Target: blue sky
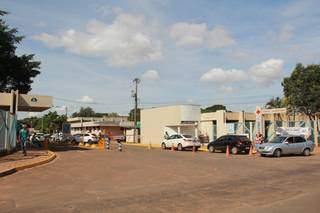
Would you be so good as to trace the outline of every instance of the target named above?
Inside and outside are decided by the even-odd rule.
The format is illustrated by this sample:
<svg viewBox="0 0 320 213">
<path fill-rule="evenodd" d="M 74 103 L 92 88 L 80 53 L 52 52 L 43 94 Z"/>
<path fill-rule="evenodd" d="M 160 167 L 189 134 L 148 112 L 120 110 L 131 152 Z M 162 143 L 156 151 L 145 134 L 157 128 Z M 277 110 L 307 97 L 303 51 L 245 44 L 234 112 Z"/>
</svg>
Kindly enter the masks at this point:
<svg viewBox="0 0 320 213">
<path fill-rule="evenodd" d="M 131 92 L 133 85 L 132 81 L 136 76 L 142 80 L 139 86 L 140 102 L 142 107 L 159 106 L 178 103 L 193 103 L 202 105 L 223 104 L 232 110 L 240 110 L 253 111 L 257 105 L 262 105 L 273 96 L 282 95 L 281 81 L 284 76 L 288 76 L 298 61 L 305 64 L 319 63 L 320 53 L 320 1 L 223 1 L 181 1 L 153 0 L 104 1 L 100 0 L 36 1 L 1 0 L 1 9 L 11 12 L 4 18 L 10 26 L 18 27 L 19 33 L 27 37 L 19 46 L 18 53 L 34 53 L 41 62 L 41 74 L 36 78 L 31 94 L 46 94 L 54 96 L 54 103 L 60 113 L 64 112 L 63 106 L 68 106 L 69 113 L 78 110 L 80 106 L 90 106 L 99 112 L 118 112 L 125 115 L 133 106 Z M 78 101 L 69 102 L 64 100 Z"/>
</svg>

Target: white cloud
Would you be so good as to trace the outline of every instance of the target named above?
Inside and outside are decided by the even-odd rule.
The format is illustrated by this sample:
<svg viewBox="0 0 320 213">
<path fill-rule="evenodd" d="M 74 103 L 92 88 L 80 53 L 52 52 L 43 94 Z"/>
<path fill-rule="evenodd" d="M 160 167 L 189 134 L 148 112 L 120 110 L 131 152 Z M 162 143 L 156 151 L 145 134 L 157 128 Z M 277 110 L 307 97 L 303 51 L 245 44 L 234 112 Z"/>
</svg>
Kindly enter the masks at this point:
<svg viewBox="0 0 320 213">
<path fill-rule="evenodd" d="M 240 83 L 247 84 L 249 80 L 260 84 L 263 86 L 267 86 L 271 84 L 276 80 L 282 77 L 281 74 L 283 66 L 283 60 L 279 59 L 269 59 L 259 64 L 251 66 L 249 70 L 245 71 L 237 69 L 230 69 L 226 70 L 221 68 L 214 68 L 205 73 L 201 76 L 200 80 L 206 82 L 212 82 L 221 85 L 221 89 L 226 92 L 232 92 L 233 87 L 229 86 L 225 86 L 226 84 L 235 83 Z"/>
<path fill-rule="evenodd" d="M 281 75 L 282 70 L 283 66 L 283 60 L 279 59 L 269 59 L 257 65 L 252 66 L 249 70 L 248 74 L 252 77 L 252 79 L 259 83 L 261 83 L 265 85 L 268 85 L 274 82 L 274 80 L 275 80 L 282 76 Z"/>
<path fill-rule="evenodd" d="M 287 24 L 283 26 L 280 31 L 279 36 L 279 40 L 282 41 L 287 41 L 292 38 L 294 29 L 295 28 L 291 25 Z"/>
<path fill-rule="evenodd" d="M 89 96 L 86 95 L 81 98 L 82 99 L 77 100 L 77 101 L 85 103 L 93 103 L 93 98 Z"/>
<path fill-rule="evenodd" d="M 222 84 L 227 83 L 238 82 L 246 80 L 247 76 L 247 75 L 244 71 L 235 69 L 231 69 L 227 70 L 220 68 L 214 68 L 209 71 L 203 74 L 200 79 L 201 81 L 208 82 L 220 83 Z"/>
<path fill-rule="evenodd" d="M 215 27 L 211 30 L 209 30 L 206 23 L 196 24 L 192 23 L 180 22 L 175 24 L 171 26 L 170 31 L 170 35 L 173 40 L 179 45 L 184 46 L 198 46 L 202 45 L 212 49 L 220 48 L 231 45 L 235 43 L 234 39 L 230 36 L 228 32 L 224 27 L 220 26 Z"/>
<path fill-rule="evenodd" d="M 110 65 L 114 67 L 124 67 L 129 68 L 141 63 L 156 60 L 162 57 L 160 40 L 156 39 L 154 35 L 154 30 L 152 26 L 147 23 L 143 15 L 125 13 L 117 9 L 114 21 L 109 25 L 97 20 L 90 21 L 87 26 L 86 32 L 82 32 L 71 29 L 63 32 L 58 35 L 53 35 L 44 33 L 32 37 L 42 42 L 51 48 L 63 47 L 68 51 L 80 55 L 98 57 L 102 58 Z"/>
<path fill-rule="evenodd" d="M 160 78 L 158 72 L 155 70 L 149 70 L 145 72 L 142 76 L 144 79 L 149 80 L 158 80 Z"/>
</svg>

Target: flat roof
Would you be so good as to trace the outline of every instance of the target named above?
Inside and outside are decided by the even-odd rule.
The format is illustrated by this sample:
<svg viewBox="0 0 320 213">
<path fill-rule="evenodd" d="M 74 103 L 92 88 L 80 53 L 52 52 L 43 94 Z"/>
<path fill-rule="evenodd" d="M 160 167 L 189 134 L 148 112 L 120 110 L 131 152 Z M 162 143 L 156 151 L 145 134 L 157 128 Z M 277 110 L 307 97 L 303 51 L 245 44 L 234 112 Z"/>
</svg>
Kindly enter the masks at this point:
<svg viewBox="0 0 320 213">
<path fill-rule="evenodd" d="M 0 93 L 0 109 L 6 110 L 9 111 L 11 106 L 15 107 L 17 105 L 19 105 L 15 108 L 19 111 L 34 112 L 39 112 L 44 111 L 53 107 L 53 98 L 50 96 L 40 95 L 36 95 L 18 94 L 18 98 L 15 93 Z"/>
</svg>

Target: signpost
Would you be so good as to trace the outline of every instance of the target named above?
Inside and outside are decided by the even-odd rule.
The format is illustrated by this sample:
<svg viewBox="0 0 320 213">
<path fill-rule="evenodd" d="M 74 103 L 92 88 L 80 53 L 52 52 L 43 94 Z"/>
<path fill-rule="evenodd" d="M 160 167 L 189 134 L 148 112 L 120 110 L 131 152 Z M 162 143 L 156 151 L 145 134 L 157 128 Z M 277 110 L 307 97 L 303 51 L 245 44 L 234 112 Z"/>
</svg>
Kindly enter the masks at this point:
<svg viewBox="0 0 320 213">
<path fill-rule="evenodd" d="M 266 109 L 262 109 L 259 107 L 262 114 L 285 114 L 287 113 L 287 109 L 285 108 L 280 108 Z"/>
<path fill-rule="evenodd" d="M 257 106 L 255 111 L 256 117 L 256 133 L 258 133 L 258 132 L 264 135 L 265 131 L 264 133 L 264 123 L 262 115 L 262 109 L 258 106 Z"/>
</svg>

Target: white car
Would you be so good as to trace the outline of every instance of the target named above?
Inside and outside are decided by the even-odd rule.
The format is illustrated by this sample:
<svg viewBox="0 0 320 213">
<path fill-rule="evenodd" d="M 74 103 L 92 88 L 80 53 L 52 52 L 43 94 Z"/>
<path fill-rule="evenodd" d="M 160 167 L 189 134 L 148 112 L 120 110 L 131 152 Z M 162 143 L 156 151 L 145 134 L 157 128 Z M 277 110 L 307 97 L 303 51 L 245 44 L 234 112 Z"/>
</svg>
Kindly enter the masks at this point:
<svg viewBox="0 0 320 213">
<path fill-rule="evenodd" d="M 176 148 L 180 151 L 184 150 L 185 149 L 192 149 L 194 146 L 196 151 L 201 147 L 201 144 L 199 140 L 190 135 L 184 134 L 176 134 L 172 135 L 163 141 L 161 145 L 163 149 L 170 148 L 172 148 L 173 145 L 175 149 Z"/>
<path fill-rule="evenodd" d="M 98 138 L 95 134 L 91 133 L 85 133 L 83 137 L 83 142 L 86 143 L 93 143 L 98 142 Z"/>
</svg>

